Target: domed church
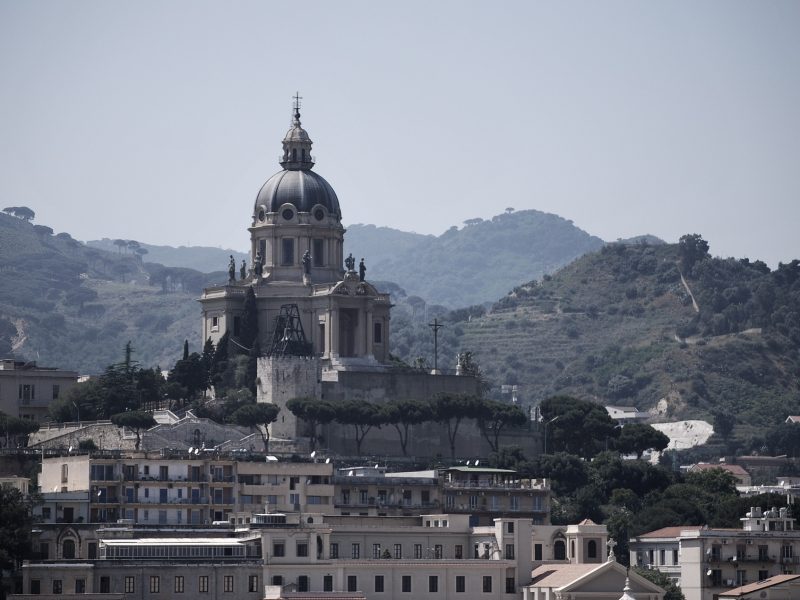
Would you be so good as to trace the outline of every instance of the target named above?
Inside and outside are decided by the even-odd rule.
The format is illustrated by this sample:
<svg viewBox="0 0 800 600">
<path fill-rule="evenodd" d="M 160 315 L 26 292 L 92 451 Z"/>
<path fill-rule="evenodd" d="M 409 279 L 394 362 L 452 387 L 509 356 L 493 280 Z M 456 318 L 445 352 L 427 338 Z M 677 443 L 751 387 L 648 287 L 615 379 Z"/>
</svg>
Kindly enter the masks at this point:
<svg viewBox="0 0 800 600">
<path fill-rule="evenodd" d="M 299 99 L 296 95 L 291 127 L 282 141 L 281 170 L 269 178 L 257 194 L 253 208 L 250 235 L 250 264 L 235 265 L 232 257 L 226 284 L 205 289 L 201 297 L 203 340 L 210 339 L 216 344 L 227 332 L 232 342 L 241 346 L 247 298 L 255 298 L 259 346 L 262 355 L 258 360 L 256 401 L 276 404 L 282 409 L 278 420 L 269 427 L 272 437 L 301 443 L 306 429 L 284 405 L 294 397 L 317 397 L 335 402 L 346 398 L 380 403 L 395 398 L 429 398 L 438 392 L 475 393 L 478 385 L 473 377 L 391 367 L 389 363 L 390 297 L 366 281 L 366 265 L 343 253 L 344 229 L 339 201 L 332 186 L 313 170 L 312 141 L 301 124 Z M 331 450 L 352 453 L 352 433 L 342 427 L 324 432 Z M 444 451 L 438 430 L 432 427 L 425 440 L 424 428 L 418 428 L 417 441 L 432 455 Z M 383 439 L 372 441 L 382 454 L 397 453 L 396 442 Z M 480 443 L 479 439 L 465 439 L 466 444 Z"/>
<path fill-rule="evenodd" d="M 338 198 L 330 184 L 313 170 L 312 141 L 301 124 L 299 98 L 295 102 L 292 124 L 282 143 L 281 170 L 268 179 L 256 196 L 250 228 L 250 265 L 231 265 L 227 284 L 204 290 L 201 300 L 203 315 L 203 340 L 210 338 L 216 344 L 226 331 L 235 339 L 240 335 L 243 322 L 245 291 L 252 286 L 257 301 L 259 341 L 262 352 L 269 354 L 275 349 L 277 322 L 280 327 L 278 338 L 283 338 L 288 323 L 286 318 L 279 318 L 283 306 L 296 305 L 300 323 L 292 326 L 292 334 L 297 335 L 301 325 L 303 338 L 313 354 L 322 358 L 324 366 L 339 367 L 362 365 L 377 366 L 388 358 L 390 297 L 378 292 L 365 278 L 365 269 L 356 272 L 356 259 L 343 256 L 344 227 Z"/>
</svg>

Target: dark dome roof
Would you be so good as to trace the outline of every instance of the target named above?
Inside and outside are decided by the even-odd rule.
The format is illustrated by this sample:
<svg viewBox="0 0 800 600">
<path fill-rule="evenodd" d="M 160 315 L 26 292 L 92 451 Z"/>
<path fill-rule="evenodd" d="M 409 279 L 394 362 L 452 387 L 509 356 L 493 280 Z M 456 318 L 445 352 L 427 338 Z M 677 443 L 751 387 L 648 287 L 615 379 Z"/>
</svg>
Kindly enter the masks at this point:
<svg viewBox="0 0 800 600">
<path fill-rule="evenodd" d="M 318 204 L 324 206 L 331 215 L 341 218 L 340 209 L 338 199 L 333 189 L 325 179 L 311 170 L 284 170 L 277 173 L 268 179 L 259 192 L 256 199 L 256 214 L 261 205 L 265 206 L 268 212 L 277 212 L 282 204 L 291 203 L 300 212 L 310 212 L 313 207 Z"/>
</svg>

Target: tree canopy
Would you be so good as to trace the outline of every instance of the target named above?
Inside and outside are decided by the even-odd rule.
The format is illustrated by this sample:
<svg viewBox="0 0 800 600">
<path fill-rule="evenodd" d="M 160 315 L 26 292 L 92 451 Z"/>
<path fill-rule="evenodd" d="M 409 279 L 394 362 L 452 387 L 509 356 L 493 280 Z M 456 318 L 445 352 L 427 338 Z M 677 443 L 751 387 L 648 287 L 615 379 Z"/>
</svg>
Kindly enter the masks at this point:
<svg viewBox="0 0 800 600">
<path fill-rule="evenodd" d="M 152 414 L 144 411 L 130 411 L 112 415 L 110 419 L 113 424 L 121 428 L 126 427 L 134 431 L 136 438 L 135 449 L 139 451 L 141 440 L 141 432 L 154 426 L 157 424 Z"/>
<path fill-rule="evenodd" d="M 570 453 L 589 458 L 613 445 L 619 433 L 616 422 L 610 417 L 604 407 L 595 403 L 566 396 L 555 396 L 542 402 L 540 408 L 543 420 L 548 423 L 548 449 Z"/>
<path fill-rule="evenodd" d="M 268 403 L 256 403 L 243 406 L 234 412 L 232 416 L 233 421 L 242 426 L 254 428 L 262 427 L 261 433 L 264 445 L 264 451 L 268 453 L 270 436 L 269 429 L 270 424 L 276 421 L 279 413 L 280 409 L 277 405 Z"/>
</svg>

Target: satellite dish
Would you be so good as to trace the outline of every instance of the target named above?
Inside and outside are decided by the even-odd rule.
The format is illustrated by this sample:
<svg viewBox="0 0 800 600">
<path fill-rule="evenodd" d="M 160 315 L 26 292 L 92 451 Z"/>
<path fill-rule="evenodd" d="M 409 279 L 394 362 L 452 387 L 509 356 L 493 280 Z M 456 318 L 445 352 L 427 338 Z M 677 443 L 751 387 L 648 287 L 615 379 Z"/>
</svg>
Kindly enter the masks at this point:
<svg viewBox="0 0 800 600">
<path fill-rule="evenodd" d="M 476 468 L 479 464 L 479 460 L 476 460 L 475 463 Z"/>
<path fill-rule="evenodd" d="M 58 492 L 58 488 L 59 489 L 58 485 L 55 485 L 53 489 L 53 492 Z"/>
<path fill-rule="evenodd" d="M 352 477 L 354 475 L 354 471 L 352 470 L 351 470 L 347 473 L 349 474 L 347 475 Z"/>
<path fill-rule="evenodd" d="M 467 460 L 466 462 L 466 466 L 470 466 L 470 460 Z"/>
<path fill-rule="evenodd" d="M 189 454 L 192 454 L 194 450 L 193 446 L 192 448 L 191 446 L 188 451 Z"/>
<path fill-rule="evenodd" d="M 98 490 L 97 495 L 99 498 L 102 494 L 102 491 Z"/>
<path fill-rule="evenodd" d="M 310 453 L 310 458 L 314 459 L 316 455 L 316 451 L 315 450 Z"/>
<path fill-rule="evenodd" d="M 712 574 L 713 574 L 711 569 L 708 569 L 706 573 L 707 576 L 712 576 Z"/>
<path fill-rule="evenodd" d="M 201 451 L 201 450 L 202 449 L 198 448 L 196 449 L 195 450 L 195 455 L 199 455 Z"/>
<path fill-rule="evenodd" d="M 330 459 L 329 457 L 325 459 L 325 464 L 329 464 L 330 463 Z"/>
<path fill-rule="evenodd" d="M 380 468 L 378 467 L 380 466 L 376 463 L 374 467 L 376 469 Z"/>
<path fill-rule="evenodd" d="M 69 446 L 68 451 L 69 452 L 71 453 L 73 450 L 73 446 Z"/>
<path fill-rule="evenodd" d="M 278 458 L 272 455 L 267 455 L 266 457 L 266 461 L 269 462 L 274 462 L 278 461 Z"/>
</svg>

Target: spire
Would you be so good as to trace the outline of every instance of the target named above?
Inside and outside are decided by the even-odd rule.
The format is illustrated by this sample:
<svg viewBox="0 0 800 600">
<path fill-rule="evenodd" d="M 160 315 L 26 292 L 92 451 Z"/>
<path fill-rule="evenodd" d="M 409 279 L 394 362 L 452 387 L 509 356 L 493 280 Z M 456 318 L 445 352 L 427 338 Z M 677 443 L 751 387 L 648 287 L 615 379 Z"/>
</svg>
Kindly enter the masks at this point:
<svg viewBox="0 0 800 600">
<path fill-rule="evenodd" d="M 283 140 L 283 154 L 280 161 L 281 166 L 287 170 L 309 170 L 313 168 L 314 160 L 311 154 L 311 149 L 312 143 L 306 131 L 302 128 L 300 118 L 300 102 L 302 99 L 298 91 L 293 98 L 293 114 L 292 125 Z"/>
</svg>

